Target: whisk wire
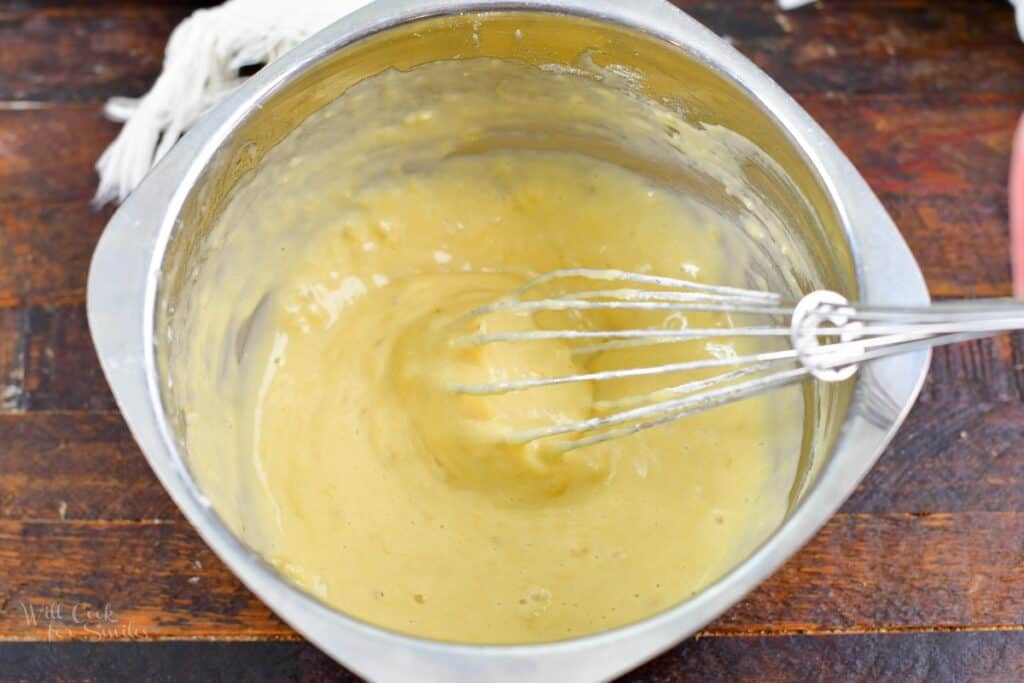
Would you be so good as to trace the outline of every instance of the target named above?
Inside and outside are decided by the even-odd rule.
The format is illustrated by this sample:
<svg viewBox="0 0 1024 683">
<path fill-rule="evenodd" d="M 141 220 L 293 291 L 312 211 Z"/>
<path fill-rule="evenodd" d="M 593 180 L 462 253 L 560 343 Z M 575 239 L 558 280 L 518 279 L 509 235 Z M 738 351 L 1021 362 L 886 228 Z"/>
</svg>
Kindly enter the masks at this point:
<svg viewBox="0 0 1024 683">
<path fill-rule="evenodd" d="M 1024 308 L 1017 302 L 986 300 L 972 306 L 959 303 L 920 308 L 854 305 L 837 293 L 820 289 L 793 302 L 776 293 L 694 282 L 690 280 L 607 269 L 572 268 L 549 272 L 534 278 L 507 297 L 467 313 L 458 322 L 464 324 L 497 312 L 532 314 L 547 311 L 617 311 L 673 313 L 716 312 L 727 314 L 728 326 L 670 329 L 536 329 L 508 332 L 488 332 L 484 324 L 479 332 L 454 335 L 450 342 L 457 347 L 558 340 L 595 343 L 573 347 L 574 356 L 645 345 L 706 341 L 710 348 L 711 340 L 743 337 L 788 339 L 790 348 L 742 355 L 721 353 L 708 358 L 643 366 L 453 386 L 452 391 L 466 395 L 487 396 L 581 382 L 600 382 L 722 370 L 719 374 L 681 382 L 647 393 L 593 402 L 594 417 L 511 433 L 507 441 L 517 445 L 550 438 L 552 449 L 566 451 L 618 438 L 810 378 L 834 383 L 851 377 L 863 362 L 1024 328 Z M 614 283 L 622 286 L 575 289 L 547 295 L 545 286 L 574 282 Z M 733 313 L 768 317 L 769 324 L 732 326 Z M 541 297 L 526 298 L 541 290 Z"/>
</svg>

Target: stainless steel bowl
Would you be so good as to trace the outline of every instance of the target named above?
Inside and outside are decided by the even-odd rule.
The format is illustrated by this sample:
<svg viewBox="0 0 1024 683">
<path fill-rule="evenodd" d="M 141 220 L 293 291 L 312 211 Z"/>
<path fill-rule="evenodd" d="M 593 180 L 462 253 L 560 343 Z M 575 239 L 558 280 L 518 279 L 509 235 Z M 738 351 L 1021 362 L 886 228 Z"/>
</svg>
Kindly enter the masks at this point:
<svg viewBox="0 0 1024 683">
<path fill-rule="evenodd" d="M 519 59 L 539 64 L 571 65 L 580 56 L 642 72 L 645 94 L 679 105 L 691 121 L 723 125 L 751 139 L 785 171 L 785 182 L 752 172 L 750 179 L 786 218 L 809 264 L 801 275 L 810 283 L 835 288 L 874 304 L 924 305 L 929 299 L 920 271 L 888 215 L 856 170 L 812 119 L 769 78 L 725 42 L 662 0 L 509 0 L 379 0 L 320 33 L 256 75 L 183 138 L 114 216 L 100 240 L 91 267 L 88 291 L 89 322 L 101 362 L 125 418 L 157 476 L 207 543 L 276 613 L 330 655 L 358 673 L 376 680 L 601 680 L 626 671 L 700 629 L 772 573 L 826 522 L 880 455 L 917 395 L 930 359 L 926 352 L 882 361 L 863 368 L 852 390 L 812 386 L 801 479 L 792 492 L 790 514 L 776 532 L 733 571 L 693 598 L 643 622 L 596 635 L 556 643 L 518 646 L 469 646 L 412 638 L 369 625 L 329 608 L 283 579 L 228 530 L 190 476 L 163 371 L 166 346 L 160 338 L 176 297 L 187 295 L 186 268 L 239 178 L 260 164 L 263 154 L 315 111 L 359 80 L 390 67 L 409 68 L 432 60 L 486 56 Z"/>
</svg>

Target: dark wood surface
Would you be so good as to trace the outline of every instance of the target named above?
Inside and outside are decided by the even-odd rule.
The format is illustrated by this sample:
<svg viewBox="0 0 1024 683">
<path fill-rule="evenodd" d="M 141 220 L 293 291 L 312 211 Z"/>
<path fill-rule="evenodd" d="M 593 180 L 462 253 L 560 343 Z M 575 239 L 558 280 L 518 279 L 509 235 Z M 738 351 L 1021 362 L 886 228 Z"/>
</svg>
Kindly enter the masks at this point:
<svg viewBox="0 0 1024 683">
<path fill-rule="evenodd" d="M 143 92 L 158 72 L 165 36 L 194 5 L 182 2 L 0 0 L 0 680 L 321 681 L 353 678 L 297 636 L 236 581 L 193 532 L 156 482 L 116 411 L 91 347 L 83 305 L 88 259 L 110 211 L 91 208 L 92 164 L 117 129 L 99 115 L 105 97 Z M 968 344 L 938 352 L 921 399 L 887 453 L 839 513 L 810 544 L 759 589 L 703 632 L 627 677 L 631 681 L 803 680 L 1024 681 L 1024 337 Z M 1003 0 L 829 0 L 783 16 L 770 0 L 690 0 L 677 3 L 742 49 L 800 100 L 847 152 L 888 207 L 918 257 L 935 296 L 1002 296 L 1010 293 L 1005 184 L 1013 126 L 1024 109 L 1024 48 L 1014 33 L 1011 10 Z"/>
</svg>

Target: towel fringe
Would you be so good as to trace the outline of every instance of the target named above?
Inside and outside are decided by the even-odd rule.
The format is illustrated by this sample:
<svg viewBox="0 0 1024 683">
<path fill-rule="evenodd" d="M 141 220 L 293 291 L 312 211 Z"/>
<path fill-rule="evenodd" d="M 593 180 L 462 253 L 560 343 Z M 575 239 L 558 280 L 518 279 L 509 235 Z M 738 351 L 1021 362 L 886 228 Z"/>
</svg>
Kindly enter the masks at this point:
<svg viewBox="0 0 1024 683">
<path fill-rule="evenodd" d="M 309 36 L 336 20 L 367 4 L 370 0 L 291 0 L 285 4 L 278 0 L 230 0 L 217 7 L 197 10 L 174 29 L 166 47 L 162 72 L 149 92 L 140 98 L 113 97 L 105 106 L 104 115 L 111 120 L 124 123 L 123 129 L 95 164 L 100 179 L 94 201 L 98 205 L 124 199 L 193 123 L 245 80 L 238 72 L 241 68 L 273 61 Z"/>
</svg>

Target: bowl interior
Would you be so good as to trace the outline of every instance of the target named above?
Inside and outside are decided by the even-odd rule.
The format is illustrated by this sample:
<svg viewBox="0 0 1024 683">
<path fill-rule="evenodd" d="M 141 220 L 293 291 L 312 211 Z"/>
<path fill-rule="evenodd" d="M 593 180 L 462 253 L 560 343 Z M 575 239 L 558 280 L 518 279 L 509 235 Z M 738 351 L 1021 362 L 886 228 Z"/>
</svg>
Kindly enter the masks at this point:
<svg viewBox="0 0 1024 683">
<path fill-rule="evenodd" d="M 856 298 L 858 292 L 853 259 L 838 211 L 816 170 L 778 121 L 741 87 L 711 67 L 701 55 L 648 34 L 609 23 L 556 13 L 510 11 L 425 18 L 372 34 L 317 61 L 246 115 L 204 170 L 185 201 L 165 251 L 157 293 L 154 338 L 162 405 L 180 452 L 185 453 L 184 423 L 167 377 L 168 359 L 174 347 L 160 331 L 180 327 L 176 321 L 189 314 L 189 288 L 196 269 L 201 267 L 208 232 L 230 200 L 236 184 L 261 165 L 266 153 L 312 114 L 363 79 L 391 68 L 407 70 L 436 60 L 494 58 L 513 60 L 538 67 L 538 77 L 553 70 L 572 71 L 641 94 L 677 113 L 692 131 L 664 125 L 624 131 L 612 121 L 550 117 L 542 99 L 511 117 L 499 108 L 476 121 L 472 142 L 459 143 L 464 152 L 492 148 L 571 149 L 630 168 L 696 196 L 724 212 L 747 216 L 750 210 L 728 192 L 728 182 L 738 182 L 755 191 L 759 210 L 773 213 L 782 229 L 758 236 L 738 233 L 734 238 L 754 247 L 757 257 L 746 281 L 722 283 L 773 289 L 789 295 L 825 287 Z M 832 451 L 851 398 L 852 386 L 808 383 L 805 389 L 806 418 L 799 473 L 790 493 L 791 512 L 806 493 Z M 687 156 L 687 135 L 710 126 L 720 126 L 747 140 L 757 153 L 744 153 L 728 160 L 729 178 L 705 172 Z M 359 135 L 358 128 L 344 134 Z"/>
</svg>

